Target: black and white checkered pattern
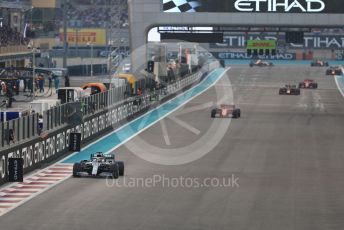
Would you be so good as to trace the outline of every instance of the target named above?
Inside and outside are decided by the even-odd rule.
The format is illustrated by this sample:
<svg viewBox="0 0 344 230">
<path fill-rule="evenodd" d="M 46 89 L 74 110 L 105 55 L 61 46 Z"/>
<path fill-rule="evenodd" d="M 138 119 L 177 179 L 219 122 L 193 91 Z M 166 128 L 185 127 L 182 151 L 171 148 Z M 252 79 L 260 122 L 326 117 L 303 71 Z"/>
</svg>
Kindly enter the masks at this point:
<svg viewBox="0 0 344 230">
<path fill-rule="evenodd" d="M 201 5 L 200 0 L 163 0 L 163 8 L 164 12 L 197 12 L 197 10 Z"/>
</svg>

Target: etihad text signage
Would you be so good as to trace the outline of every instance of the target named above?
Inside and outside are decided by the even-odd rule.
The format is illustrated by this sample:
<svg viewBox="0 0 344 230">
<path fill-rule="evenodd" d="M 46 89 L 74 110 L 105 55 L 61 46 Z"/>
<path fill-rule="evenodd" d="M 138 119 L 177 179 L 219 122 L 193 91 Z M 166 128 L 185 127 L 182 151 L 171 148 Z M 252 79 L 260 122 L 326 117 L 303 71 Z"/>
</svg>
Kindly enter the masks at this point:
<svg viewBox="0 0 344 230">
<path fill-rule="evenodd" d="M 331 14 L 344 13 L 344 1 L 334 0 L 210 0 L 163 0 L 163 8 L 164 12 L 222 12 L 243 13 L 247 12 L 254 13 L 322 13 Z"/>
<path fill-rule="evenodd" d="M 337 49 L 344 50 L 344 36 L 340 35 L 317 35 L 305 34 L 304 39 L 304 44 L 288 44 L 289 48 L 296 49 L 330 49 L 339 50 Z M 266 40 L 275 40 L 281 41 L 285 40 L 285 35 L 246 35 L 242 33 L 234 34 L 224 35 L 224 39 L 222 43 L 211 43 L 210 48 L 220 49 L 229 48 L 245 48 L 249 40 L 257 40 L 261 39 Z"/>
</svg>

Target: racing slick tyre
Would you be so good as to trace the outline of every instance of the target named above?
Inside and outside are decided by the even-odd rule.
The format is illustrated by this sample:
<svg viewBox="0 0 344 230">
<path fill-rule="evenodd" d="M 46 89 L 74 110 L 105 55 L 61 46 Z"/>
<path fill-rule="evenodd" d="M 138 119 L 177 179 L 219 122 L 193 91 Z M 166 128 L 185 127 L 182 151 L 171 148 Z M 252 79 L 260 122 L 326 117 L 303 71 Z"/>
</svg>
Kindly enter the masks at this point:
<svg viewBox="0 0 344 230">
<path fill-rule="evenodd" d="M 80 177 L 79 172 L 83 171 L 81 169 L 82 167 L 80 163 L 75 163 L 73 166 L 73 177 Z"/>
<path fill-rule="evenodd" d="M 124 162 L 120 161 L 118 162 L 117 162 L 119 170 L 119 176 L 124 176 L 124 168 L 125 170 L 124 166 Z"/>
<path fill-rule="evenodd" d="M 232 114 L 232 118 L 234 118 L 235 119 L 240 117 L 240 110 L 239 109 L 235 109 Z"/>
<path fill-rule="evenodd" d="M 297 88 L 304 88 L 304 84 L 303 83 L 299 83 L 299 87 Z"/>
<path fill-rule="evenodd" d="M 298 89 L 296 89 L 294 93 L 294 95 L 300 95 L 300 90 Z"/>
<path fill-rule="evenodd" d="M 110 171 L 112 176 L 114 179 L 118 179 L 119 177 L 119 167 L 118 163 L 114 163 L 116 164 L 111 165 Z"/>
<path fill-rule="evenodd" d="M 211 112 L 211 118 L 215 118 L 216 116 L 216 109 L 213 109 Z"/>
<path fill-rule="evenodd" d="M 316 82 L 314 85 L 313 83 L 313 88 L 316 89 L 318 88 L 318 84 Z"/>
<path fill-rule="evenodd" d="M 283 90 L 281 88 L 279 91 L 279 95 L 284 95 L 285 94 Z"/>
<path fill-rule="evenodd" d="M 237 109 L 238 118 L 242 117 L 241 116 L 241 110 L 239 109 Z"/>
</svg>

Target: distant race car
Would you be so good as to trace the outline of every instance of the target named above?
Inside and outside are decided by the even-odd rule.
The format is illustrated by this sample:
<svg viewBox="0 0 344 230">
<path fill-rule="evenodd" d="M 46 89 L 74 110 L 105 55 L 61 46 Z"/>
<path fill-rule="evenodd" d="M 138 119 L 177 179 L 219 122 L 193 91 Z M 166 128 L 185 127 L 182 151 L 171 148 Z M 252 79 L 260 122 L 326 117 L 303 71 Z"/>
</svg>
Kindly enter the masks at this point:
<svg viewBox="0 0 344 230">
<path fill-rule="evenodd" d="M 341 67 L 337 66 L 330 66 L 326 71 L 326 75 L 343 75 L 343 71 Z"/>
<path fill-rule="evenodd" d="M 320 67 L 329 66 L 329 63 L 326 61 L 322 59 L 314 59 L 311 63 L 310 65 L 313 67 Z"/>
<path fill-rule="evenodd" d="M 94 176 L 101 176 L 101 174 L 105 174 L 109 175 L 110 174 L 113 178 L 117 179 L 119 176 L 123 176 L 124 174 L 124 162 L 119 161 L 115 161 L 115 156 L 114 154 L 110 154 L 106 155 L 100 152 L 98 152 L 94 154 L 91 154 L 90 160 L 84 160 L 79 163 L 75 163 L 73 166 L 73 176 L 75 177 L 79 177 L 83 175 Z"/>
<path fill-rule="evenodd" d="M 223 104 L 218 108 L 212 109 L 211 113 L 211 117 L 214 118 L 240 118 L 241 116 L 241 111 L 240 109 L 235 107 L 235 105 L 227 105 Z"/>
<path fill-rule="evenodd" d="M 318 88 L 318 84 L 313 80 L 309 79 L 305 79 L 303 82 L 299 83 L 299 88 L 310 89 L 316 89 Z"/>
<path fill-rule="evenodd" d="M 300 89 L 295 86 L 297 85 L 286 85 L 285 87 L 281 88 L 280 87 L 279 94 L 280 95 L 300 95 Z"/>
<path fill-rule="evenodd" d="M 271 62 L 265 61 L 263 61 L 259 59 L 257 60 L 252 60 L 249 65 L 250 65 L 250 67 L 256 66 L 261 67 L 270 67 L 275 65 Z"/>
</svg>

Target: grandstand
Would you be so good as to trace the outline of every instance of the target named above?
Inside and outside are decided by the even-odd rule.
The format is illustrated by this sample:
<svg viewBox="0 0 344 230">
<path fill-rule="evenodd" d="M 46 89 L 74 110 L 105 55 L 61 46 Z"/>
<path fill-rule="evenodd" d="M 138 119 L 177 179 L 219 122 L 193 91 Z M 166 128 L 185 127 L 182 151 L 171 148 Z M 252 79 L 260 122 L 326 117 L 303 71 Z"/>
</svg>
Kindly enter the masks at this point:
<svg viewBox="0 0 344 230">
<path fill-rule="evenodd" d="M 70 47 L 85 47 L 84 37 L 85 31 L 92 31 L 95 33 L 96 29 L 103 29 L 106 34 L 106 42 L 103 43 L 103 48 L 98 48 L 101 50 L 108 45 L 112 47 L 129 47 L 129 28 L 128 9 L 127 0 L 69 0 L 67 7 L 67 27 L 71 29 L 67 38 L 73 37 L 76 39 L 69 39 L 69 43 Z M 63 26 L 62 13 L 58 16 L 60 16 L 56 22 L 56 27 L 62 31 Z"/>
<path fill-rule="evenodd" d="M 0 7 L 5 8 L 25 8 L 26 6 L 30 6 L 31 4 L 31 0 L 3 0 L 1 1 L 0 2 Z"/>
<path fill-rule="evenodd" d="M 62 1 L 50 1 L 55 4 L 50 7 L 44 3 L 41 5 L 33 0 L 0 0 L 0 21 L 4 25 L 0 29 L 0 67 L 11 66 L 11 65 L 18 66 L 18 59 L 21 66 L 31 64 L 32 50 L 28 48 L 28 44 L 35 44 L 31 47 L 40 48 L 39 52 L 42 52 L 50 58 L 62 58 L 59 54 L 60 49 L 63 45 L 63 14 Z M 68 57 L 77 57 L 88 58 L 91 56 L 90 46 L 87 45 L 87 41 L 94 42 L 94 52 L 96 56 L 102 51 L 118 47 L 125 47 L 126 50 L 129 45 L 128 12 L 127 0 L 68 0 L 66 13 L 67 17 L 68 37 Z M 18 16 L 13 16 L 15 11 Z M 16 20 L 18 25 L 14 25 Z"/>
<path fill-rule="evenodd" d="M 20 0 L 22 1 L 16 0 L 6 0 L 4 1 L 0 1 L 0 47 L 4 47 L 11 46 L 26 44 L 27 42 L 23 35 L 23 31 L 25 26 L 22 22 L 23 13 L 26 9 L 30 8 L 29 1 L 25 0 L 26 1 Z"/>
<path fill-rule="evenodd" d="M 25 60 L 27 60 L 32 56 L 30 52 L 27 48 L 27 46 L 29 39 L 24 36 L 24 31 L 25 25 L 22 19 L 25 12 L 29 9 L 31 4 L 29 0 L 7 0 L 3 1 L 0 1 L 0 67 L 2 68 L 8 66 L 21 66 L 25 65 Z"/>
<path fill-rule="evenodd" d="M 3 47 L 21 45 L 25 45 L 28 43 L 28 39 L 26 38 L 24 38 L 23 34 L 10 27 L 9 25 L 3 24 L 0 27 L 0 46 Z"/>
<path fill-rule="evenodd" d="M 113 7 L 118 4 L 118 0 L 71 0 L 68 4 L 68 10 L 67 14 L 70 27 L 91 28 L 107 28 L 111 21 L 112 26 L 123 28 L 128 28 L 128 10 L 126 1 L 121 1 L 123 5 L 121 11 L 121 15 L 119 16 L 119 20 L 111 20 L 114 16 Z M 58 20 L 60 21 L 60 26 L 62 26 L 62 20 Z"/>
</svg>

